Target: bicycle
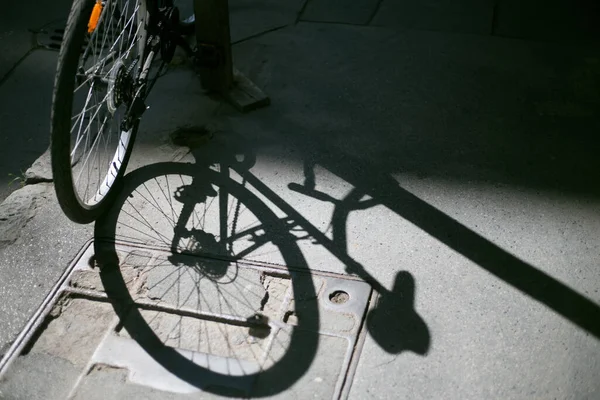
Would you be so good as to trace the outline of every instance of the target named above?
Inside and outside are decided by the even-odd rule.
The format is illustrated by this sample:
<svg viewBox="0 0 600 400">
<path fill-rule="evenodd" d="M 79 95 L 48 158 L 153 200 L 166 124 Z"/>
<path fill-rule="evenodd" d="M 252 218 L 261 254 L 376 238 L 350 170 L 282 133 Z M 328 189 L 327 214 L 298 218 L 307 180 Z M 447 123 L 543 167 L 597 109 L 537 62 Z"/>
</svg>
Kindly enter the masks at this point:
<svg viewBox="0 0 600 400">
<path fill-rule="evenodd" d="M 58 59 L 51 113 L 51 162 L 56 195 L 60 206 L 66 216 L 76 223 L 90 223 L 103 214 L 113 201 L 119 184 L 127 166 L 141 118 L 148 107 L 145 102 L 153 86 L 174 55 L 176 46 L 180 46 L 197 66 L 213 67 L 219 64 L 222 52 L 215 46 L 201 43 L 193 50 L 184 37 L 194 32 L 193 18 L 182 21 L 172 0 L 74 0 L 66 25 Z M 153 62 L 160 59 L 161 63 L 157 69 Z"/>
</svg>

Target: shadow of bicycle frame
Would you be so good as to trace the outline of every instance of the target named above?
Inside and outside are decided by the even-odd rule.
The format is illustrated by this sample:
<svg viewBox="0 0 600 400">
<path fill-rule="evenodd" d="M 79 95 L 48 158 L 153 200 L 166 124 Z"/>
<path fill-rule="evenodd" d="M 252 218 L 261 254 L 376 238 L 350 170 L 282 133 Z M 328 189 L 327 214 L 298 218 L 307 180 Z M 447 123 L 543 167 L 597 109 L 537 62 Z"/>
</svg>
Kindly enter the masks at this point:
<svg viewBox="0 0 600 400">
<path fill-rule="evenodd" d="M 119 269 L 120 265 L 115 244 L 118 230 L 120 210 L 137 188 L 156 177 L 168 175 L 184 175 L 222 189 L 226 187 L 228 196 L 242 197 L 244 204 L 259 218 L 269 235 L 265 240 L 275 243 L 289 269 L 294 294 L 301 293 L 304 298 L 316 298 L 315 288 L 303 256 L 283 222 L 257 198 L 244 191 L 242 186 L 232 181 L 225 175 L 212 170 L 197 168 L 195 164 L 173 163 L 162 163 L 143 167 L 127 175 L 123 189 L 112 210 L 95 224 L 95 251 L 102 281 L 108 296 L 113 299 L 114 309 L 124 329 L 157 363 L 182 380 L 204 391 L 223 396 L 247 396 L 246 389 L 252 387 L 252 397 L 263 397 L 282 392 L 294 384 L 308 369 L 317 354 L 319 338 L 319 310 L 316 302 L 304 302 L 301 307 L 297 307 L 297 325 L 291 332 L 287 351 L 268 368 L 254 373 L 235 375 L 219 372 L 199 365 L 172 347 L 166 345 L 144 318 L 131 293 L 125 278 Z M 238 257 L 228 257 L 222 254 L 204 253 L 202 257 L 233 263 L 240 261 Z M 248 321 L 250 328 L 261 325 L 261 321 Z M 185 208 L 185 201 L 197 201 L 198 197 L 190 196 L 187 200 L 183 198 Z M 263 323 L 263 329 L 269 327 Z"/>
</svg>

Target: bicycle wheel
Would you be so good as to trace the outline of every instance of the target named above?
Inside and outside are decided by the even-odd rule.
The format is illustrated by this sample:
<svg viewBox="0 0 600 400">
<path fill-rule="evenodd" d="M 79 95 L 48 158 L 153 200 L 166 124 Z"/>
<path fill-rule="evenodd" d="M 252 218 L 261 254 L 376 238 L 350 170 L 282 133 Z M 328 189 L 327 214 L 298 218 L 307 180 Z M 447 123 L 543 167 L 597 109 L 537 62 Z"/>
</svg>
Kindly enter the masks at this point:
<svg viewBox="0 0 600 400">
<path fill-rule="evenodd" d="M 147 33 L 147 15 L 146 0 L 75 0 L 68 19 L 58 61 L 53 97 L 51 123 L 51 148 L 52 170 L 57 198 L 64 213 L 73 221 L 79 223 L 89 223 L 96 219 L 106 208 L 114 197 L 115 188 L 124 173 L 131 151 L 138 125 L 138 120 L 129 118 L 128 109 L 133 100 L 136 83 L 144 64 L 144 51 Z"/>
</svg>

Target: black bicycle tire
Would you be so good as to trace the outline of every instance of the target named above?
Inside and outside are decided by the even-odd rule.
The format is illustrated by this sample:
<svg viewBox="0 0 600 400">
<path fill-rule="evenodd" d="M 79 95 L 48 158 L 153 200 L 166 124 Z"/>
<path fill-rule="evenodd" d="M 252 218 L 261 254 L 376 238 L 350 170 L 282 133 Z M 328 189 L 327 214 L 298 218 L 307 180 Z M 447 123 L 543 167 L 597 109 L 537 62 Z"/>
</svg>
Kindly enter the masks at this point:
<svg viewBox="0 0 600 400">
<path fill-rule="evenodd" d="M 140 121 L 135 122 L 131 131 L 130 140 L 114 182 L 100 202 L 92 206 L 87 205 L 80 201 L 75 191 L 71 169 L 70 143 L 71 114 L 76 72 L 87 25 L 95 0 L 74 0 L 71 9 L 66 25 L 57 63 L 57 70 L 55 78 L 51 110 L 51 122 L 50 145 L 52 173 L 56 196 L 61 209 L 68 218 L 74 222 L 82 224 L 91 223 L 104 213 L 114 200 L 121 180 L 127 167 Z"/>
<path fill-rule="evenodd" d="M 278 247 L 292 276 L 291 282 L 295 293 L 302 293 L 303 298 L 316 298 L 317 292 L 305 259 L 295 239 L 285 225 L 265 203 L 245 187 L 229 178 L 225 178 L 216 171 L 206 170 L 199 173 L 195 164 L 165 162 L 146 166 L 134 171 L 126 176 L 124 189 L 119 195 L 114 208 L 99 219 L 95 227 L 95 251 L 101 266 L 100 275 L 106 293 L 113 299 L 111 303 L 124 328 L 129 334 L 151 357 L 169 371 L 176 374 L 179 378 L 195 386 L 195 379 L 199 372 L 208 372 L 175 351 L 168 350 L 144 320 L 136 307 L 126 308 L 120 304 L 133 304 L 133 299 L 119 269 L 116 275 L 110 265 L 118 261 L 113 233 L 117 232 L 119 205 L 126 202 L 132 189 L 137 188 L 147 181 L 146 176 L 154 177 L 170 174 L 175 175 L 179 174 L 192 176 L 196 179 L 205 177 L 218 186 L 226 185 L 228 193 L 239 199 L 243 198 L 244 204 L 253 214 L 261 216 L 276 241 L 272 242 Z M 274 365 L 258 374 L 273 385 L 251 394 L 256 398 L 268 397 L 284 391 L 299 379 L 311 365 L 316 355 L 319 339 L 319 310 L 316 302 L 307 302 L 298 321 L 298 325 L 292 332 L 290 348 L 295 351 L 285 353 Z M 238 395 L 226 392 L 222 386 L 203 388 L 207 392 L 226 397 Z M 226 377 L 234 381 L 243 378 L 210 373 L 218 379 Z M 307 271 L 302 274 L 292 272 L 300 268 Z M 105 260 L 109 265 L 103 265 Z"/>
</svg>

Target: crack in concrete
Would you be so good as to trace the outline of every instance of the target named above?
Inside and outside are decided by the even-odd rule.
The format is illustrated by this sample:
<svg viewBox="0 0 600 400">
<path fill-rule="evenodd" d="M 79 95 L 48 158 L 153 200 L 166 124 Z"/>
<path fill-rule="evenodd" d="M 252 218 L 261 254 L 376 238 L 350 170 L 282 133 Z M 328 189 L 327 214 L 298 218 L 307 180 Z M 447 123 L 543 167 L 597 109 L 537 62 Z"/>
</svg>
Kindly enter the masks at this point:
<svg viewBox="0 0 600 400">
<path fill-rule="evenodd" d="M 268 286 L 267 284 L 267 286 L 265 289 L 265 293 L 262 299 L 261 300 L 259 311 L 264 311 L 266 305 L 269 300 L 270 294 L 269 296 Z"/>
<path fill-rule="evenodd" d="M 23 56 L 18 60 L 16 62 L 0 79 L 0 87 L 11 77 L 19 66 L 38 48 L 34 47 L 33 47 L 26 52 L 24 56 Z"/>
<path fill-rule="evenodd" d="M 294 25 L 297 25 L 300 21 L 305 10 L 310 0 L 305 0 L 300 10 L 298 11 L 296 19 Z"/>
<path fill-rule="evenodd" d="M 231 43 L 232 46 L 238 44 L 263 36 L 269 33 L 270 33 L 283 29 L 292 25 L 293 24 L 285 24 L 254 34 L 250 35 L 242 39 L 240 39 Z"/>
<path fill-rule="evenodd" d="M 372 22 L 379 11 L 383 2 L 383 0 L 379 0 L 376 6 L 370 16 L 366 23 L 366 25 L 371 25 Z"/>
<path fill-rule="evenodd" d="M 31 48 L 19 59 L 15 63 L 0 79 L 0 86 L 2 86 L 14 73 L 19 66 L 35 51 L 42 48 L 37 40 L 37 36 L 36 32 L 32 29 L 28 27 L 27 31 L 32 34 L 31 39 Z"/>
<path fill-rule="evenodd" d="M 267 276 L 264 272 L 259 275 L 259 280 L 263 287 L 264 287 L 265 293 L 262 299 L 261 300 L 259 311 L 264 311 L 265 307 L 266 306 L 268 302 L 270 297 L 269 290 L 271 280 L 266 280 Z"/>
<path fill-rule="evenodd" d="M 396 360 L 398 356 L 396 354 L 392 359 L 386 362 L 381 363 L 375 366 L 375 368 L 379 368 L 385 366 L 386 366 L 392 363 Z"/>
<path fill-rule="evenodd" d="M 498 22 L 498 9 L 499 5 L 498 4 L 498 0 L 495 0 L 493 6 L 491 22 L 490 34 L 491 36 L 495 36 L 497 30 Z"/>
<path fill-rule="evenodd" d="M 49 183 L 53 182 L 53 179 L 49 178 L 41 177 L 33 177 L 31 178 L 26 178 L 24 182 L 24 185 L 35 185 L 41 183 Z"/>
<path fill-rule="evenodd" d="M 127 367 L 123 367 L 109 364 L 105 363 L 96 363 L 91 366 L 91 368 L 87 371 L 86 375 L 90 375 L 95 372 L 100 372 L 105 370 L 114 371 L 120 370 L 129 372 L 129 370 Z"/>
<path fill-rule="evenodd" d="M 331 25 L 351 26 L 356 27 L 369 27 L 369 23 L 357 23 L 338 21 L 326 21 L 314 20 L 304 19 L 299 22 L 304 23 L 316 24 Z"/>
</svg>

